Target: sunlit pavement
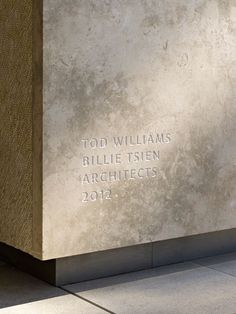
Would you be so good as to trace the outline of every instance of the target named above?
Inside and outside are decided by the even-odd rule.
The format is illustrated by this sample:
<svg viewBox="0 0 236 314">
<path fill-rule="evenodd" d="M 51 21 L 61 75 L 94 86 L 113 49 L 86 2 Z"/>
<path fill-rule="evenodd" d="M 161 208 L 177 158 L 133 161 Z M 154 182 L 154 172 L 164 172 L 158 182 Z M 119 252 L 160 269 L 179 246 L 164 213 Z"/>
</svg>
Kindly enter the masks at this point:
<svg viewBox="0 0 236 314">
<path fill-rule="evenodd" d="M 236 253 L 208 258 L 137 272 L 56 288 L 27 274 L 22 272 L 0 261 L 0 314 L 7 313 L 27 314 L 68 313 L 84 314 L 103 313 L 117 313 L 128 314 L 145 313 L 149 314 L 156 313 L 190 314 L 195 313 L 203 313 L 236 314 Z"/>
</svg>

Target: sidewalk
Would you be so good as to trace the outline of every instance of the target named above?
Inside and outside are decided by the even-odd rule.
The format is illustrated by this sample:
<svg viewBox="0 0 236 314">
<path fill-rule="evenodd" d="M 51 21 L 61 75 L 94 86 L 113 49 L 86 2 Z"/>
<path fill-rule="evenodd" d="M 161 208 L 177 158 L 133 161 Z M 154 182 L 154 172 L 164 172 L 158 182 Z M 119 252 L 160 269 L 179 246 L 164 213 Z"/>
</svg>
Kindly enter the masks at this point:
<svg viewBox="0 0 236 314">
<path fill-rule="evenodd" d="M 48 314 L 74 313 L 83 314 L 103 313 L 136 314 L 171 314 L 236 314 L 236 253 L 210 258 L 202 259 L 149 270 L 136 272 L 57 288 L 43 282 L 0 261 L 0 314 Z"/>
</svg>

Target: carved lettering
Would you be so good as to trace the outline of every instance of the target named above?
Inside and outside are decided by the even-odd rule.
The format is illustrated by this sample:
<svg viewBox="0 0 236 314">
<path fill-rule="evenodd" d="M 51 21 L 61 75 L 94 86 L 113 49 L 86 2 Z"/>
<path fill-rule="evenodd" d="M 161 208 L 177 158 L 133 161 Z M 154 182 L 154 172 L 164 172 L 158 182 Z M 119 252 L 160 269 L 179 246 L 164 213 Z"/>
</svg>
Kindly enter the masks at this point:
<svg viewBox="0 0 236 314">
<path fill-rule="evenodd" d="M 166 132 L 150 132 L 152 133 L 137 135 L 129 135 L 97 138 L 95 137 L 81 139 L 82 148 L 84 149 L 84 154 L 82 155 L 81 162 L 82 166 L 86 172 L 80 175 L 80 179 L 81 183 L 84 187 L 95 186 L 98 184 L 111 184 L 122 181 L 150 179 L 151 178 L 157 178 L 159 173 L 157 163 L 159 164 L 161 157 L 161 145 L 168 144 L 172 141 L 172 137 L 170 133 Z M 112 199 L 111 195 L 112 193 L 111 189 L 102 189 L 90 192 L 86 191 L 82 193 L 82 203 L 92 202 Z M 109 152 L 109 149 L 113 151 L 108 153 L 99 154 L 99 150 L 106 148 Z M 148 163 L 149 167 L 144 165 Z M 102 171 L 97 170 L 102 168 Z M 119 150 L 116 152 L 113 150 Z"/>
</svg>

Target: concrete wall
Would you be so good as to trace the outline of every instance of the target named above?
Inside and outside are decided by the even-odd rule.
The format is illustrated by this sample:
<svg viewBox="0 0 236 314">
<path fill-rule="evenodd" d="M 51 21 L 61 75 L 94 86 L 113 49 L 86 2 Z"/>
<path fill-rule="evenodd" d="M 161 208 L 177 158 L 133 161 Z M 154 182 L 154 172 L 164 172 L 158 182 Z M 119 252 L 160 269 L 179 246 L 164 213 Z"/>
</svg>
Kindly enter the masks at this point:
<svg viewBox="0 0 236 314">
<path fill-rule="evenodd" d="M 236 2 L 232 0 L 166 0 L 162 1 L 134 0 L 70 0 L 64 1 L 44 0 L 44 91 L 43 144 L 43 258 L 48 258 L 72 255 L 231 228 L 236 227 L 236 159 L 236 109 L 235 105 L 236 63 Z M 123 146 L 116 146 L 117 137 L 124 136 Z"/>
<path fill-rule="evenodd" d="M 1 31 L 0 40 L 0 147 L 0 240 L 28 252 L 31 251 L 32 243 L 32 132 L 32 23 L 32 2 L 25 0 L 20 1 L 4 0 L 0 2 L 0 27 Z"/>
<path fill-rule="evenodd" d="M 235 105 L 236 87 L 236 2 L 232 0 L 166 0 L 162 1 L 136 0 L 39 0 L 31 2 L 24 1 L 1 1 L 0 6 L 0 27 L 3 34 L 0 38 L 0 122 L 0 241 L 16 247 L 41 259 L 49 259 L 88 253 L 228 229 L 236 228 L 236 109 Z"/>
<path fill-rule="evenodd" d="M 0 27 L 1 31 L 0 42 L 0 161 L 0 241 L 38 257 L 42 256 L 42 184 L 41 180 L 42 166 L 42 156 L 41 152 L 42 140 L 42 110 L 42 56 L 42 29 L 41 25 L 42 13 L 42 1 L 21 1 L 3 0 L 0 4 Z"/>
</svg>

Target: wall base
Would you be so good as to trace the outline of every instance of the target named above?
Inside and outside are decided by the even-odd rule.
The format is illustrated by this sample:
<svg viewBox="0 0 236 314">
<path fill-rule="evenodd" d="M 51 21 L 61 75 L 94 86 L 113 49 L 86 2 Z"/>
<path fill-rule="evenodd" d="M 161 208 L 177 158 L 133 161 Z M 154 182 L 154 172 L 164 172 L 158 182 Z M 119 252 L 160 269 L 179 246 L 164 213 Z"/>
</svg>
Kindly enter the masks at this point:
<svg viewBox="0 0 236 314">
<path fill-rule="evenodd" d="M 116 249 L 62 258 L 46 261 L 41 261 L 27 254 L 0 242 L 0 257 L 9 263 L 51 284 L 58 286 L 104 277 L 166 265 L 181 262 L 192 260 L 199 258 L 222 254 L 236 252 L 236 229 L 227 230 L 180 238 L 155 242 L 151 243 Z"/>
</svg>

